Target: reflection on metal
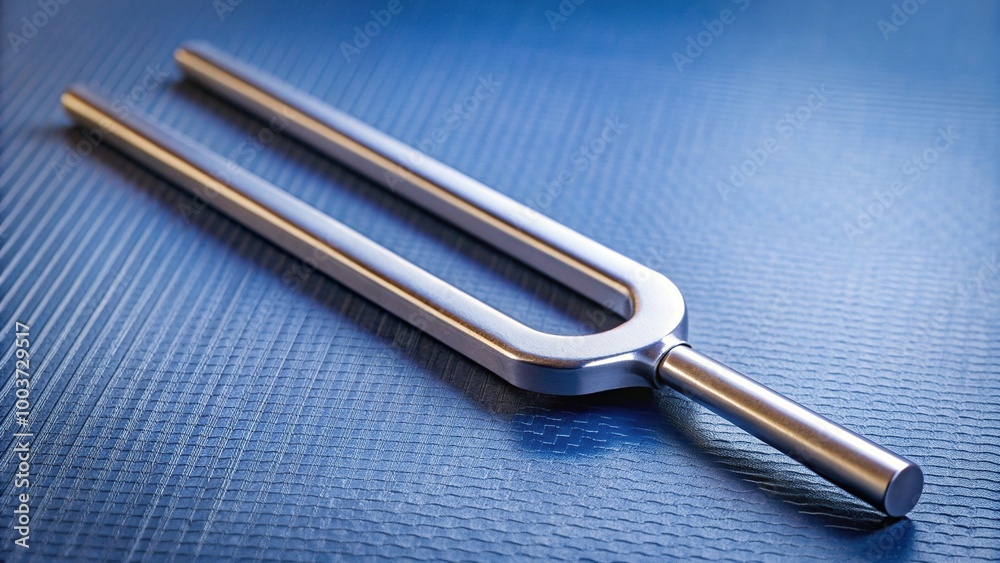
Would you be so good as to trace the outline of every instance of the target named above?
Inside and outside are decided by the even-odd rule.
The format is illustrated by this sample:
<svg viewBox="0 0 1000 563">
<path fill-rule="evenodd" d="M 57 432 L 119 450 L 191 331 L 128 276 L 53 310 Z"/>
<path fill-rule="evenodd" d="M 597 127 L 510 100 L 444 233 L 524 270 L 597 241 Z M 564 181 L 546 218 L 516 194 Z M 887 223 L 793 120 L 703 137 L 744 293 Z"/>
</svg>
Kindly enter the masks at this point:
<svg viewBox="0 0 1000 563">
<path fill-rule="evenodd" d="M 189 77 L 315 148 L 434 214 L 628 318 L 626 322 L 607 331 L 579 336 L 549 335 L 526 326 L 412 264 L 277 187 L 174 132 L 136 116 L 117 116 L 110 102 L 86 88 L 74 85 L 63 96 L 63 106 L 82 125 L 99 130 L 109 143 L 252 230 L 519 387 L 544 393 L 578 395 L 625 387 L 671 387 L 716 412 L 891 516 L 902 516 L 916 504 L 924 482 L 920 467 L 700 354 L 686 344 L 686 308 L 678 288 L 664 276 L 538 213 L 367 125 L 204 44 L 188 44 L 177 51 L 176 59 Z"/>
</svg>

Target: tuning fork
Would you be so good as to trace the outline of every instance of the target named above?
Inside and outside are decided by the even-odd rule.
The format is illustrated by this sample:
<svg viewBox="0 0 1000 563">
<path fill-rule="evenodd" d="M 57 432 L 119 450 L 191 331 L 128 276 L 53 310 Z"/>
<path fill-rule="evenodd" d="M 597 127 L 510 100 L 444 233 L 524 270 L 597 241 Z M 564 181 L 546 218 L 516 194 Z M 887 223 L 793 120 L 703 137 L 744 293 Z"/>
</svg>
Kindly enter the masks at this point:
<svg viewBox="0 0 1000 563">
<path fill-rule="evenodd" d="M 555 395 L 580 395 L 627 387 L 672 388 L 713 411 L 890 516 L 901 517 L 913 508 L 921 493 L 924 479 L 921 467 L 692 349 L 687 342 L 687 310 L 680 291 L 668 278 L 535 211 L 366 124 L 200 41 L 178 48 L 174 57 L 187 77 L 293 137 L 422 208 L 622 316 L 626 322 L 608 330 L 584 335 L 555 335 L 534 330 L 429 273 L 286 192 L 185 137 L 138 114 L 124 115 L 107 99 L 83 86 L 71 86 L 62 97 L 62 105 L 78 123 L 93 130 L 111 145 L 269 241 L 520 388 Z"/>
</svg>

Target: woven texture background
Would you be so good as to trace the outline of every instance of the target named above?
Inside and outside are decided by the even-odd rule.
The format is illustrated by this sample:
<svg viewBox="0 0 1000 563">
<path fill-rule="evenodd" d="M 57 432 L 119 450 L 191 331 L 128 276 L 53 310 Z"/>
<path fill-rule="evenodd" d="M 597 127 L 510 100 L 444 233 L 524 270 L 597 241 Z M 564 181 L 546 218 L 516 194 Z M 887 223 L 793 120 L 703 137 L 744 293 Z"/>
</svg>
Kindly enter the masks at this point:
<svg viewBox="0 0 1000 563">
<path fill-rule="evenodd" d="M 1000 267 L 1000 7 L 990 2 L 905 2 L 909 15 L 889 2 L 724 2 L 620 7 L 591 0 L 558 19 L 559 2 L 410 2 L 351 57 L 341 50 L 386 2 L 319 4 L 250 1 L 68 2 L 30 34 L 40 3 L 3 1 L 0 110 L 0 320 L 1 558 L 150 559 L 334 559 L 358 556 L 445 560 L 522 558 L 624 560 L 646 558 L 808 560 L 995 560 L 1000 558 Z M 181 131 L 533 327 L 576 334 L 601 321 L 597 307 L 372 185 L 181 79 L 170 56 L 182 40 L 203 38 L 668 276 L 685 292 L 694 346 L 919 463 L 928 474 L 923 500 L 906 520 L 889 520 L 703 409 L 671 393 L 631 390 L 564 400 L 520 391 L 331 280 L 304 271 L 295 260 L 106 147 L 90 147 L 57 105 L 62 89 L 80 80 Z M 32 547 L 14 550 L 13 336 L 15 320 L 32 327 Z M 760 166 L 745 163 L 771 137 L 778 147 Z M 702 34 L 703 46 L 679 67 L 674 59 Z M 603 144 L 594 142 L 616 118 L 625 127 Z M 897 181 L 908 188 L 890 201 L 884 193 Z M 934 163 L 911 164 L 938 144 Z M 729 23 L 713 26 L 723 9 L 733 10 Z M 733 170 L 753 170 L 743 182 Z"/>
</svg>

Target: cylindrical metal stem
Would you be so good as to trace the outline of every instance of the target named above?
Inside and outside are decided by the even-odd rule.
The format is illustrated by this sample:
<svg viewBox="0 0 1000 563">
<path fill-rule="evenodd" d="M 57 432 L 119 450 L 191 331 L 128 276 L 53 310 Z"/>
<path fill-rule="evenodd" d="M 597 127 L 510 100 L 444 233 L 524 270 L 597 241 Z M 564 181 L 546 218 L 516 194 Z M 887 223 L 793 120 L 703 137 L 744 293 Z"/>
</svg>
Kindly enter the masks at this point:
<svg viewBox="0 0 1000 563">
<path fill-rule="evenodd" d="M 230 163 L 194 143 L 138 119 L 117 115 L 112 103 L 83 88 L 73 88 L 62 97 L 67 110 L 81 123 L 96 129 L 115 146 L 288 251 L 333 277 L 520 387 L 546 393 L 579 394 L 651 383 L 651 366 L 671 347 L 656 368 L 656 379 L 704 405 L 891 516 L 903 516 L 918 502 L 924 475 L 916 465 L 679 343 L 685 332 L 683 299 L 676 287 L 663 276 L 642 269 L 646 277 L 641 288 L 628 281 L 641 266 L 543 216 L 525 222 L 529 209 L 374 129 L 208 47 L 192 46 L 178 50 L 178 60 L 189 75 L 267 119 L 273 111 L 283 128 L 332 157 L 393 188 L 417 204 L 600 302 L 618 299 L 620 312 L 632 315 L 628 322 L 615 329 L 587 336 L 552 335 L 534 331 L 424 271 L 272 185 L 246 172 L 228 173 Z"/>
<path fill-rule="evenodd" d="M 659 366 L 658 375 L 663 383 L 701 404 L 813 470 L 823 477 L 891 516 L 903 516 L 915 505 L 922 491 L 923 473 L 917 464 L 903 458 L 686 346 L 677 346 L 670 351 Z"/>
</svg>

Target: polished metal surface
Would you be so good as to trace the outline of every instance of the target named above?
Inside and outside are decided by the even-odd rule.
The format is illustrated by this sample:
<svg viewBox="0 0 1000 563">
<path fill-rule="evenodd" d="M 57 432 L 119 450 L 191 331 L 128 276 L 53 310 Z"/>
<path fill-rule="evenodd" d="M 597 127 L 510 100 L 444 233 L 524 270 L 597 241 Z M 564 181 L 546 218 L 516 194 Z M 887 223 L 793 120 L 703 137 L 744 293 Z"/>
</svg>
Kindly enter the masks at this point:
<svg viewBox="0 0 1000 563">
<path fill-rule="evenodd" d="M 607 331 L 581 336 L 548 335 L 526 326 L 430 274 L 273 185 L 174 132 L 136 115 L 118 115 L 110 102 L 84 87 L 74 86 L 63 95 L 62 104 L 73 117 L 109 143 L 252 230 L 519 387 L 544 393 L 575 395 L 625 387 L 667 385 L 701 403 L 891 516 L 902 516 L 917 502 L 924 479 L 919 467 L 690 349 L 686 343 L 686 311 L 680 291 L 665 277 L 585 237 L 355 119 L 297 91 L 205 44 L 190 44 L 178 50 L 175 57 L 188 76 L 398 194 L 627 318 L 623 324 Z"/>
<path fill-rule="evenodd" d="M 923 485 L 923 473 L 916 464 L 891 452 L 686 346 L 679 346 L 670 350 L 659 367 L 659 377 L 663 383 L 701 404 L 813 470 L 825 478 L 892 516 L 904 516 L 918 501 Z"/>
<path fill-rule="evenodd" d="M 537 215 L 519 231 L 509 223 L 527 208 L 454 171 L 447 176 L 449 191 L 426 183 L 417 184 L 448 200 L 450 213 L 489 216 L 492 220 L 479 222 L 475 234 L 497 238 L 503 233 L 517 233 L 504 241 L 506 245 L 536 248 L 535 266 L 570 286 L 605 279 L 614 290 L 624 290 L 632 317 L 624 324 L 604 332 L 579 336 L 551 335 L 532 329 L 437 278 L 275 186 L 176 133 L 154 125 L 137 115 L 119 119 L 110 103 L 85 87 L 72 87 L 63 97 L 63 105 L 80 123 L 99 130 L 107 141 L 198 197 L 318 269 L 520 387 L 544 393 L 573 395 L 631 386 L 655 386 L 656 365 L 666 351 L 683 341 L 685 325 L 684 302 L 678 290 L 667 278 L 547 218 Z"/>
</svg>

